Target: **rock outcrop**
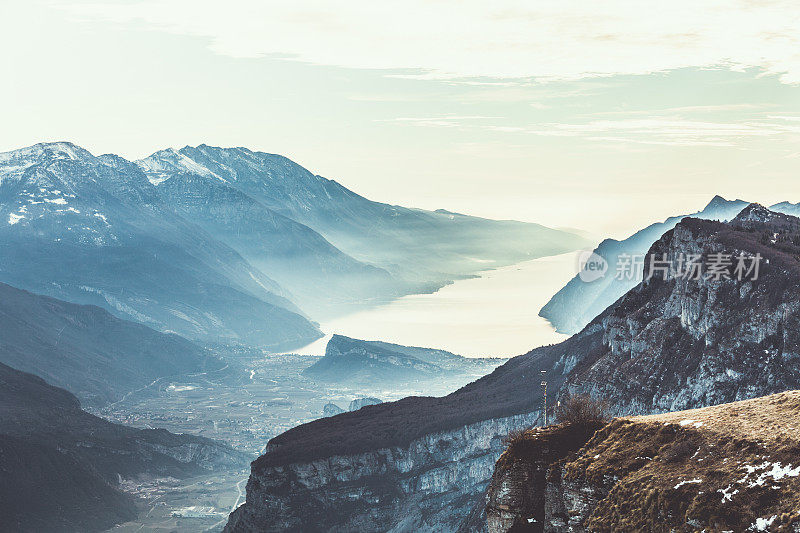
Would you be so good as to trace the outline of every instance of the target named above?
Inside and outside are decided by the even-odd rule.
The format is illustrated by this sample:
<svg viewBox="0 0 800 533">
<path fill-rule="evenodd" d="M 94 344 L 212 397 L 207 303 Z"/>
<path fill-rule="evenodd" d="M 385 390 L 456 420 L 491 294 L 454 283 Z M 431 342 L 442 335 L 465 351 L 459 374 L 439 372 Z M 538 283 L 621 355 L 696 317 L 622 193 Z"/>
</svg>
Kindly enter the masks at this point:
<svg viewBox="0 0 800 533">
<path fill-rule="evenodd" d="M 516 428 L 529 426 L 536 421 L 536 415 L 520 415 L 471 424 L 453 431 L 431 433 L 404 446 L 387 447 L 356 454 L 326 457 L 307 462 L 254 469 L 247 486 L 247 502 L 231 515 L 226 532 L 255 531 L 389 531 L 455 531 L 484 494 L 496 461 L 504 449 L 503 437 Z"/>
<path fill-rule="evenodd" d="M 550 321 L 559 333 L 576 334 L 598 315 L 641 281 L 642 268 L 640 264 L 634 276 L 618 277 L 614 275 L 621 266 L 632 257 L 642 257 L 655 242 L 666 232 L 672 229 L 686 216 L 703 219 L 723 221 L 733 219 L 748 203 L 741 200 L 728 200 L 716 195 L 702 211 L 689 215 L 681 215 L 668 218 L 663 222 L 651 224 L 623 240 L 604 239 L 593 252 L 605 260 L 609 266 L 608 271 L 605 276 L 587 283 L 580 279 L 577 275 L 555 294 L 540 311 L 540 315 Z"/>
<path fill-rule="evenodd" d="M 617 413 L 648 413 L 678 410 L 739 400 L 800 387 L 800 219 L 770 211 L 753 203 L 728 225 L 695 219 L 686 219 L 653 245 L 648 257 L 677 265 L 682 257 L 728 257 L 731 264 L 720 278 L 704 273 L 696 279 L 671 272 L 659 272 L 639 285 L 589 325 L 603 332 L 602 346 L 593 353 L 583 357 L 567 379 L 566 390 L 612 399 Z M 761 257 L 759 270 L 739 279 L 734 272 L 739 254 Z M 647 278 L 650 262 L 645 265 Z"/>
<path fill-rule="evenodd" d="M 323 406 L 323 417 L 328 417 L 337 415 L 345 412 L 346 411 L 334 403 L 330 402 Z"/>
<path fill-rule="evenodd" d="M 499 460 L 487 497 L 487 528 L 490 533 L 523 532 L 646 531 L 799 531 L 800 523 L 800 390 L 760 398 L 695 410 L 613 420 L 580 445 L 580 439 L 570 438 L 571 427 L 559 426 L 530 430 L 517 438 Z"/>
</svg>

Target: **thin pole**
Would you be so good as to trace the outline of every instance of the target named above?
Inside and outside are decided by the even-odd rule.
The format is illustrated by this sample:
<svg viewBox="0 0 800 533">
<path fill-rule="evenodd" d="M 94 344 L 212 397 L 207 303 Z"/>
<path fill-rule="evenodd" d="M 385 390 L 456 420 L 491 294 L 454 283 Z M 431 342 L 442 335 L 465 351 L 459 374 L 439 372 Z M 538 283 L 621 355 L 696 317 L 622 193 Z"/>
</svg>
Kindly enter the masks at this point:
<svg viewBox="0 0 800 533">
<path fill-rule="evenodd" d="M 548 422 L 547 409 L 547 381 L 544 379 L 547 371 L 541 370 L 542 378 L 543 378 L 541 382 L 542 394 L 542 399 L 543 403 L 542 407 L 543 419 L 543 426 L 547 426 Z"/>
</svg>

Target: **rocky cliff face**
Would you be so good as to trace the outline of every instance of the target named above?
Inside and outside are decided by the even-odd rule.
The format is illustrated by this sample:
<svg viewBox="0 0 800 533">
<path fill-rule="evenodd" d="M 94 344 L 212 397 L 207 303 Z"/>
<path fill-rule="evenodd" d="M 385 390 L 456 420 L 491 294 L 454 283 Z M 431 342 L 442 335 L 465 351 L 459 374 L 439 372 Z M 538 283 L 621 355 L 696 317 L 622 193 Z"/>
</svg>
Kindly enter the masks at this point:
<svg viewBox="0 0 800 533">
<path fill-rule="evenodd" d="M 800 436 L 796 423 L 800 417 L 800 390 L 771 396 L 690 411 L 615 420 L 579 444 L 579 440 L 566 438 L 570 427 L 557 426 L 529 431 L 517 438 L 499 460 L 487 497 L 487 528 L 490 533 L 521 532 L 648 531 L 800 531 L 800 514 L 797 506 L 800 483 Z"/>
<path fill-rule="evenodd" d="M 308 462 L 274 466 L 253 471 L 247 486 L 247 503 L 232 514 L 225 532 L 267 531 L 455 531 L 466 518 L 477 500 L 482 497 L 496 461 L 504 447 L 501 439 L 514 429 L 531 425 L 537 418 L 532 415 L 520 415 L 471 424 L 456 430 L 429 434 L 402 447 L 389 447 L 347 456 L 333 456 Z"/>
<path fill-rule="evenodd" d="M 672 272 L 658 273 L 635 288 L 590 324 L 603 332 L 602 347 L 591 356 L 583 358 L 567 379 L 565 389 L 612 399 L 618 413 L 646 413 L 670 411 L 728 402 L 800 387 L 800 260 L 800 220 L 754 205 L 747 208 L 729 225 L 688 218 L 655 243 L 648 256 L 677 265 L 681 257 L 695 256 L 709 258 L 719 254 L 731 257 L 732 265 L 720 279 L 704 274 L 697 279 Z M 762 257 L 757 279 L 751 274 L 740 279 L 733 273 L 739 253 Z"/>
<path fill-rule="evenodd" d="M 254 462 L 246 504 L 233 514 L 227 531 L 304 528 L 308 530 L 410 531 L 417 530 L 455 531 L 466 521 L 476 527 L 474 506 L 480 499 L 481 487 L 474 456 L 491 457 L 501 434 L 532 424 L 541 399 L 537 389 L 544 369 L 552 392 L 583 392 L 608 399 L 619 414 L 645 414 L 730 402 L 800 387 L 800 308 L 800 220 L 773 213 L 753 203 L 730 224 L 686 218 L 652 246 L 649 256 L 667 261 L 689 255 L 761 255 L 759 278 L 737 280 L 730 265 L 724 276 L 689 279 L 670 272 L 641 283 L 569 340 L 512 359 L 490 374 L 443 398 L 409 398 L 317 421 L 295 428 L 271 441 L 266 454 Z M 567 491 L 575 501 L 562 514 L 592 503 L 581 487 L 573 494 L 566 484 L 553 484 L 552 491 Z M 437 454 L 430 436 L 446 434 L 446 455 Z M 414 452 L 421 442 L 428 443 L 422 456 Z M 484 428 L 473 435 L 467 428 Z M 428 486 L 441 487 L 428 493 Z"/>
<path fill-rule="evenodd" d="M 716 195 L 702 211 L 689 215 L 681 215 L 669 218 L 663 222 L 652 224 L 621 241 L 606 238 L 593 252 L 608 261 L 609 271 L 607 275 L 588 283 L 582 281 L 577 275 L 565 286 L 554 295 L 540 311 L 540 315 L 550 321 L 559 332 L 573 334 L 581 330 L 599 314 L 640 282 L 641 267 L 636 271 L 637 276 L 619 278 L 613 275 L 628 257 L 644 255 L 654 243 L 666 232 L 672 229 L 686 216 L 710 220 L 724 221 L 732 219 L 749 204 L 741 200 L 728 200 Z"/>
</svg>

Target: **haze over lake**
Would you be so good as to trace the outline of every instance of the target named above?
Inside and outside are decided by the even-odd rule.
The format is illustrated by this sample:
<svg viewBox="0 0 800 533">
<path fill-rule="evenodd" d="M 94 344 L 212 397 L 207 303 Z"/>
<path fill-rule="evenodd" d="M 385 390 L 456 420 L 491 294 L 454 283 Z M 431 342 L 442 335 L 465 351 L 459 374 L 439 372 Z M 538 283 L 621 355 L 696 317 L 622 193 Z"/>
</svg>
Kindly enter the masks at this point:
<svg viewBox="0 0 800 533">
<path fill-rule="evenodd" d="M 456 281 L 432 294 L 406 296 L 388 304 L 343 317 L 321 324 L 327 336 L 295 352 L 304 354 L 323 355 L 330 336 L 335 333 L 356 338 L 443 349 L 468 357 L 513 356 L 525 353 L 533 348 L 562 341 L 567 337 L 556 332 L 548 321 L 538 316 L 540 308 L 575 275 L 576 253 L 568 253 L 533 260 L 484 272 L 477 278 Z"/>
</svg>

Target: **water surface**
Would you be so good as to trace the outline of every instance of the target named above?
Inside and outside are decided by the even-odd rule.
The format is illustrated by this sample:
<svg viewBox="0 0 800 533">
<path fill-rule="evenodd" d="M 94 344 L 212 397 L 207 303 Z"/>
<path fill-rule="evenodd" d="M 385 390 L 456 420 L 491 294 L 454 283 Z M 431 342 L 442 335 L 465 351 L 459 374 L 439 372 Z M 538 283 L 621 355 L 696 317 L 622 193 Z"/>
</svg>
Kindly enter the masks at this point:
<svg viewBox="0 0 800 533">
<path fill-rule="evenodd" d="M 366 340 L 380 340 L 399 344 L 443 349 L 466 356 L 474 357 L 519 355 L 539 346 L 559 342 L 567 337 L 556 332 L 549 322 L 537 315 L 541 307 L 575 275 L 575 252 L 537 259 L 510 266 L 482 272 L 478 278 L 457 281 L 432 294 L 406 296 L 387 304 L 358 312 L 321 324 L 325 337 L 295 352 L 304 354 L 323 355 L 329 337 L 335 333 Z"/>
</svg>

